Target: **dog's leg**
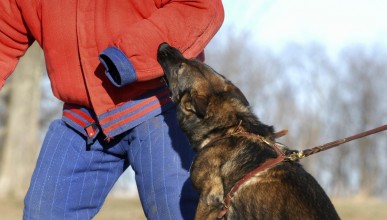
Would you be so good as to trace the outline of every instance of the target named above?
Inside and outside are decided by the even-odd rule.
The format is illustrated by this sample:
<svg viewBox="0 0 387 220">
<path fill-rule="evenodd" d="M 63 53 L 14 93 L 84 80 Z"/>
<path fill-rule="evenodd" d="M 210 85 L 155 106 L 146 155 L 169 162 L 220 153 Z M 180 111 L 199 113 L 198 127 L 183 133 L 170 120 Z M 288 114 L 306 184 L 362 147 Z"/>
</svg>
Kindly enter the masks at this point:
<svg viewBox="0 0 387 220">
<path fill-rule="evenodd" d="M 223 204 L 224 195 L 224 191 L 221 177 L 220 176 L 219 169 L 214 167 L 205 170 L 201 169 L 194 169 L 198 167 L 194 166 L 201 163 L 197 161 L 193 165 L 193 167 L 191 175 L 191 179 L 195 187 L 200 193 L 200 198 L 196 214 L 196 219 L 216 219 L 217 215 Z M 200 170 L 202 172 L 197 172 Z M 214 216 L 214 218 L 211 217 Z"/>
<path fill-rule="evenodd" d="M 206 204 L 212 206 L 220 206 L 218 205 L 222 204 L 224 195 L 223 186 L 220 177 L 214 177 L 214 179 L 213 179 L 202 188 L 201 193 L 200 200 L 204 202 Z"/>
</svg>

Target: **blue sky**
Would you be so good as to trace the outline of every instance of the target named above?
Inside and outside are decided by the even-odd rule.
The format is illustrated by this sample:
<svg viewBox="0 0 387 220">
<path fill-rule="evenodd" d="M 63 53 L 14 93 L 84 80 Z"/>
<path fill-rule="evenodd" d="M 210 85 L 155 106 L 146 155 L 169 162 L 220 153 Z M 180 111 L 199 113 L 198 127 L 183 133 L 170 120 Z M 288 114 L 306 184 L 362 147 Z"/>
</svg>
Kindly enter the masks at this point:
<svg viewBox="0 0 387 220">
<path fill-rule="evenodd" d="M 226 15 L 223 27 L 232 26 L 235 31 L 244 30 L 249 30 L 253 38 L 261 45 L 266 46 L 275 50 L 282 48 L 283 45 L 289 42 L 307 43 L 312 42 L 318 42 L 327 47 L 328 50 L 336 51 L 345 46 L 351 44 L 361 44 L 369 46 L 373 45 L 377 43 L 387 45 L 387 1 L 383 0 L 326 0 L 322 1 L 304 0 L 245 0 L 241 1 L 227 0 L 223 1 Z"/>
</svg>

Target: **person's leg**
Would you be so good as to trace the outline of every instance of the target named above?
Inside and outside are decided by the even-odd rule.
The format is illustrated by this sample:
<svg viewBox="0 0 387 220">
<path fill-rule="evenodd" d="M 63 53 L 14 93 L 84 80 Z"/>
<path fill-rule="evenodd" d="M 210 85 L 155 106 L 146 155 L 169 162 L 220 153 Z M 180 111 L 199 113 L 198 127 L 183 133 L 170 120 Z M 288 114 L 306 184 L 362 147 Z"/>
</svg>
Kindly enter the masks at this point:
<svg viewBox="0 0 387 220">
<path fill-rule="evenodd" d="M 193 219 L 198 201 L 198 195 L 192 186 L 189 177 L 189 169 L 194 156 L 187 139 L 179 127 L 176 120 L 175 110 L 174 109 L 149 120 L 136 127 L 129 135 L 129 147 L 128 151 L 130 164 L 135 172 L 138 190 L 145 214 L 148 219 L 160 219 L 164 220 L 171 219 L 175 220 L 184 219 Z"/>
<path fill-rule="evenodd" d="M 120 155 L 126 155 L 119 142 L 111 143 L 108 147 L 103 141 L 99 142 L 98 140 L 91 146 L 90 151 L 86 151 L 86 141 L 84 137 L 67 126 L 60 120 L 56 120 L 51 124 L 43 144 L 32 178 L 28 192 L 25 199 L 25 206 L 23 215 L 23 219 L 91 219 L 100 209 L 108 193 L 118 178 L 126 168 L 125 161 Z"/>
</svg>

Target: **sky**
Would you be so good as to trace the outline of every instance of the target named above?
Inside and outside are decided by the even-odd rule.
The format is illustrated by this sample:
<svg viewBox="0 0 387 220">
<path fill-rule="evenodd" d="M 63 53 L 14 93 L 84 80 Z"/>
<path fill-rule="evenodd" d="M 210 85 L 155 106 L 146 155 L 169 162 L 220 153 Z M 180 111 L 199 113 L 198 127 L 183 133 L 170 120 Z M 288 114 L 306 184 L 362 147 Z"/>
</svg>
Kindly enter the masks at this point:
<svg viewBox="0 0 387 220">
<path fill-rule="evenodd" d="M 368 46 L 379 44 L 387 45 L 387 1 L 383 0 L 325 0 L 321 1 L 313 0 L 244 0 L 240 1 L 228 0 L 223 0 L 225 12 L 225 19 L 223 27 L 218 34 L 221 34 L 227 27 L 232 26 L 234 31 L 248 30 L 251 34 L 251 37 L 261 45 L 268 47 L 274 50 L 281 49 L 286 43 L 291 42 L 303 43 L 317 42 L 325 46 L 329 50 L 336 52 L 341 48 L 350 44 L 360 44 Z"/>
</svg>

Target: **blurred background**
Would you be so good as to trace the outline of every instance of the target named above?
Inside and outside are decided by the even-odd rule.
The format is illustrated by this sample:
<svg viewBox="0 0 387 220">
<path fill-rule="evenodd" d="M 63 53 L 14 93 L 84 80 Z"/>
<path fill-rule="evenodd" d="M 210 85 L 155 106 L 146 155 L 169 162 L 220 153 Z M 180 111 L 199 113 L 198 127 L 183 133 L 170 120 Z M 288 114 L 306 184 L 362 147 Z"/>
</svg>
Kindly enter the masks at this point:
<svg viewBox="0 0 387 220">
<path fill-rule="evenodd" d="M 292 148 L 303 149 L 322 144 L 376 127 L 387 123 L 387 90 L 387 2 L 382 0 L 332 0 L 318 1 L 296 0 L 250 0 L 238 1 L 224 0 L 225 16 L 224 25 L 206 49 L 206 62 L 216 70 L 230 79 L 245 93 L 259 118 L 266 124 L 274 125 L 277 130 L 288 129 L 289 133 L 279 141 Z M 33 45 L 22 59 L 0 94 L 0 208 L 1 213 L 10 213 L 6 219 L 21 219 L 22 200 L 26 192 L 43 138 L 49 124 L 52 120 L 61 116 L 62 103 L 53 97 L 44 64 L 44 58 L 38 45 Z M 321 184 L 334 201 L 344 219 L 387 219 L 387 131 L 343 145 L 305 159 L 301 163 Z M 114 219 L 108 210 L 113 209 L 118 219 L 143 219 L 132 172 L 130 168 L 117 183 L 97 219 Z M 132 209 L 140 212 L 137 217 Z"/>
</svg>

